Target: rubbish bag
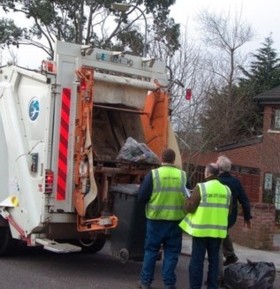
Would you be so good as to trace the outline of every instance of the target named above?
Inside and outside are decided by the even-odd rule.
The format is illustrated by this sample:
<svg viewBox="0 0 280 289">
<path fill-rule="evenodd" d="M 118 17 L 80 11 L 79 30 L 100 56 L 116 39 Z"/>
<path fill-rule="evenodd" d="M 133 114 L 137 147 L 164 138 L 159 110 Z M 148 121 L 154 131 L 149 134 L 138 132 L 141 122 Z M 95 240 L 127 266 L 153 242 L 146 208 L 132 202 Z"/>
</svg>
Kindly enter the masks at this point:
<svg viewBox="0 0 280 289">
<path fill-rule="evenodd" d="M 233 289 L 272 289 L 276 274 L 276 269 L 274 263 L 270 262 L 253 262 L 247 259 L 247 263 L 236 263 L 232 264 L 225 268 L 224 275 L 224 281 L 226 288 Z"/>
<path fill-rule="evenodd" d="M 139 143 L 134 139 L 132 137 L 128 137 L 125 143 L 121 149 L 117 157 L 117 160 L 122 160 L 126 161 L 137 162 L 153 164 L 160 164 L 160 160 L 156 154 L 145 144 L 143 143 Z"/>
</svg>

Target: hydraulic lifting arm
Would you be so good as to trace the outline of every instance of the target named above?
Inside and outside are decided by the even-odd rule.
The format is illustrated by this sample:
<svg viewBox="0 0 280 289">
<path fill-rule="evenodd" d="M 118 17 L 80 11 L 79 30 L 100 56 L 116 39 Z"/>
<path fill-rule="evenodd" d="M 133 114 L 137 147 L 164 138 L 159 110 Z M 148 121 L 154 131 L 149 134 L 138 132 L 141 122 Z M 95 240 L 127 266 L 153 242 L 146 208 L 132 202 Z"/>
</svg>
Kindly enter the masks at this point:
<svg viewBox="0 0 280 289">
<path fill-rule="evenodd" d="M 78 89 L 78 95 L 77 110 L 75 134 L 75 141 L 74 172 L 75 176 L 74 180 L 75 184 L 74 197 L 74 205 L 78 215 L 77 225 L 78 231 L 91 231 L 109 229 L 117 226 L 117 217 L 110 214 L 91 219 L 86 219 L 86 209 L 96 198 L 100 197 L 98 194 L 98 190 L 94 176 L 94 171 L 93 160 L 94 154 L 92 142 L 92 114 L 93 108 L 94 74 L 93 68 L 84 67 L 76 71 L 77 76 L 80 82 Z M 101 198 L 105 196 L 108 192 L 106 191 L 101 193 Z M 108 185 L 103 187 L 108 189 Z"/>
</svg>

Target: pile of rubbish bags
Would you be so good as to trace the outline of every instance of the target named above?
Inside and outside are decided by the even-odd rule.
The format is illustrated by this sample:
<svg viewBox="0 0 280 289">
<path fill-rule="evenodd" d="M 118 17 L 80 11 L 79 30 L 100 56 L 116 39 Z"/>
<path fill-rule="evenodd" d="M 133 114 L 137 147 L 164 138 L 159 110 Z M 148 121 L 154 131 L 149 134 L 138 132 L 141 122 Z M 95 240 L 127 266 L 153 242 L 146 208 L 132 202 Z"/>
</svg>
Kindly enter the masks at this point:
<svg viewBox="0 0 280 289">
<path fill-rule="evenodd" d="M 226 288 L 231 289 L 273 289 L 273 284 L 275 280 L 276 274 L 276 269 L 274 263 L 270 262 L 253 262 L 247 259 L 247 263 L 236 263 L 232 264 L 225 268 L 224 275 L 224 281 Z"/>
<path fill-rule="evenodd" d="M 121 149 L 117 157 L 117 160 L 133 162 L 141 163 L 156 164 L 160 164 L 160 160 L 158 156 L 145 144 L 143 143 L 139 143 L 134 139 L 132 137 L 128 137 L 124 145 Z"/>
</svg>

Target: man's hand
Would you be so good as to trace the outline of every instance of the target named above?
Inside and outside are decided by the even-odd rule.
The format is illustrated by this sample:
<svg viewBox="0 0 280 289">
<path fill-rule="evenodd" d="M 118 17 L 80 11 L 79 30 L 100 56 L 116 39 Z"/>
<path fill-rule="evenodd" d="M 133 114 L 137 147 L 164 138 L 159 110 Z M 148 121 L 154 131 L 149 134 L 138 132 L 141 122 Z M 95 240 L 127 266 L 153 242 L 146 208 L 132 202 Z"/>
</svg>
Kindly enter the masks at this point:
<svg viewBox="0 0 280 289">
<path fill-rule="evenodd" d="M 249 220 L 244 220 L 244 227 L 250 229 L 252 225 L 251 226 L 251 221 Z"/>
</svg>

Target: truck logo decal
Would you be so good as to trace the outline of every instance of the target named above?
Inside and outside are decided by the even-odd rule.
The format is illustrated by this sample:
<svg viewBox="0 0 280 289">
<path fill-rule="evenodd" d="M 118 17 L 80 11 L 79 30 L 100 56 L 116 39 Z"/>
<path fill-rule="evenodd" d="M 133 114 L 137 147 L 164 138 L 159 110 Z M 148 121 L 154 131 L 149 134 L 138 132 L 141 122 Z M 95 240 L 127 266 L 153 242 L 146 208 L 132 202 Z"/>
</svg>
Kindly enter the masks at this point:
<svg viewBox="0 0 280 289">
<path fill-rule="evenodd" d="M 66 190 L 67 173 L 68 163 L 67 161 L 68 157 L 68 151 L 69 129 L 70 108 L 71 96 L 71 89 L 67 88 L 63 88 L 62 93 L 61 105 L 60 130 L 59 142 L 58 163 L 58 171 L 57 190 L 56 199 L 61 201 L 65 200 Z"/>
<path fill-rule="evenodd" d="M 38 118 L 40 110 L 39 100 L 36 98 L 32 98 L 29 104 L 29 108 L 28 111 L 29 117 L 31 121 L 35 121 Z"/>
</svg>

